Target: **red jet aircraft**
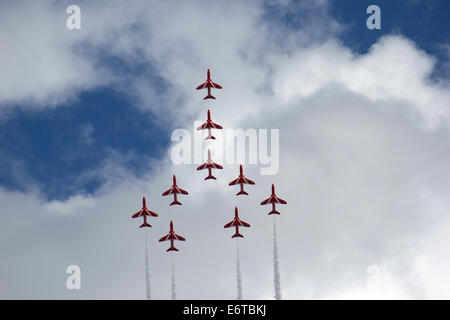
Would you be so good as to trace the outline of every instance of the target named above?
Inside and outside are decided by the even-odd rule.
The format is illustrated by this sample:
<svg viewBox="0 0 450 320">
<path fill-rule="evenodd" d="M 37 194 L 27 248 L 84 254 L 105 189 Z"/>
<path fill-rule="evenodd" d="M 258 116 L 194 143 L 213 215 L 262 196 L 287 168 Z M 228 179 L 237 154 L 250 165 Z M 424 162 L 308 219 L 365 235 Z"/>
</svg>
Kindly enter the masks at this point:
<svg viewBox="0 0 450 320">
<path fill-rule="evenodd" d="M 207 88 L 208 92 L 208 95 L 202 99 L 216 99 L 215 97 L 211 95 L 211 88 L 222 89 L 222 86 L 213 82 L 212 81 L 210 77 L 210 71 L 208 68 L 207 73 L 207 80 L 196 88 L 198 90 L 202 89 Z"/>
<path fill-rule="evenodd" d="M 235 234 L 230 238 L 232 238 L 239 237 L 243 237 L 241 238 L 245 237 L 239 233 L 239 227 L 250 227 L 250 224 L 247 223 L 240 219 L 238 215 L 238 209 L 239 208 L 235 207 L 235 215 L 234 219 L 230 222 L 224 225 L 224 228 L 228 228 L 234 226 L 236 230 Z"/>
<path fill-rule="evenodd" d="M 174 222 L 170 221 L 170 229 L 169 233 L 160 239 L 159 240 L 160 242 L 170 240 L 171 242 L 170 248 L 169 248 L 166 250 L 167 252 L 172 251 L 179 251 L 178 249 L 174 247 L 174 240 L 185 241 L 185 238 L 181 236 L 176 234 L 173 230 L 173 223 Z"/>
<path fill-rule="evenodd" d="M 268 213 L 268 215 L 275 214 L 281 215 L 280 214 L 277 210 L 276 212 L 275 204 L 278 203 L 282 204 L 286 204 L 288 203 L 284 200 L 278 197 L 275 193 L 275 188 L 273 183 L 272 186 L 272 193 L 269 198 L 261 202 L 261 205 L 265 205 L 271 203 L 272 205 L 272 211 Z"/>
<path fill-rule="evenodd" d="M 211 129 L 223 129 L 222 126 L 219 125 L 211 121 L 210 111 L 208 108 L 207 115 L 207 121 L 199 127 L 198 126 L 197 130 L 201 130 L 208 129 L 208 135 L 205 139 L 205 140 L 210 139 L 215 139 L 215 137 L 211 135 Z"/>
<path fill-rule="evenodd" d="M 132 215 L 132 218 L 137 218 L 142 216 L 144 221 L 140 228 L 147 227 L 151 227 L 151 225 L 147 223 L 147 216 L 151 216 L 156 217 L 158 216 L 158 214 L 149 210 L 146 206 L 146 200 L 144 196 L 143 199 L 143 206 L 141 210 L 136 213 Z"/>
<path fill-rule="evenodd" d="M 208 170 L 208 176 L 203 180 L 213 179 L 217 179 L 213 176 L 212 175 L 212 169 L 223 169 L 223 167 L 222 166 L 218 164 L 213 162 L 211 159 L 211 153 L 209 149 L 208 152 L 208 160 L 203 164 L 196 169 L 198 170 L 202 170 L 207 168 Z"/>
<path fill-rule="evenodd" d="M 243 184 L 247 184 L 254 185 L 255 183 L 251 180 L 247 178 L 245 178 L 243 174 L 243 169 L 241 164 L 240 167 L 240 173 L 238 178 L 230 182 L 229 185 L 230 186 L 238 184 L 240 184 L 240 192 L 239 192 L 235 195 L 242 195 L 240 194 L 248 195 L 248 193 L 244 191 L 243 186 Z"/>
<path fill-rule="evenodd" d="M 178 187 L 176 183 L 176 175 L 173 175 L 173 183 L 172 187 L 163 193 L 162 196 L 166 196 L 170 194 L 173 194 L 174 196 L 174 200 L 171 204 L 170 202 L 170 206 L 175 205 L 182 205 L 182 203 L 177 200 L 177 195 L 178 193 L 186 195 L 188 194 L 188 192 Z"/>
</svg>

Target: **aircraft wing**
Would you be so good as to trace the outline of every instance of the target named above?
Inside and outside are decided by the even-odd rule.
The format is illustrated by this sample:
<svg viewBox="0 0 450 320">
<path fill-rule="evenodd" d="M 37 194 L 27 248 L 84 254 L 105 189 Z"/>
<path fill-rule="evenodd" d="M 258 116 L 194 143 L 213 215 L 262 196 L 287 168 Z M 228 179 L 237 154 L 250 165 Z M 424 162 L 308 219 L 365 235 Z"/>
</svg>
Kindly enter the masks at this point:
<svg viewBox="0 0 450 320">
<path fill-rule="evenodd" d="M 247 178 L 243 177 L 243 179 L 242 179 L 244 184 L 248 184 L 253 185 L 256 184 L 251 180 Z"/>
<path fill-rule="evenodd" d="M 200 125 L 197 129 L 197 130 L 201 130 L 209 128 L 208 127 L 208 122 L 203 123 L 201 126 Z"/>
<path fill-rule="evenodd" d="M 197 128 L 197 130 L 202 130 L 211 128 L 212 129 L 223 129 L 223 127 L 222 126 L 211 121 L 207 122 L 206 122 Z"/>
<path fill-rule="evenodd" d="M 240 227 L 241 226 L 246 227 L 250 227 L 250 224 L 247 223 L 241 220 L 239 222 Z"/>
<path fill-rule="evenodd" d="M 174 239 L 176 240 L 185 241 L 185 238 L 179 235 L 175 234 L 174 235 Z"/>
<path fill-rule="evenodd" d="M 152 216 L 156 217 L 159 215 L 157 213 L 149 210 L 147 210 L 147 213 Z"/>
<path fill-rule="evenodd" d="M 209 165 L 213 168 L 218 169 L 222 169 L 224 168 L 220 165 L 216 163 L 213 162 Z"/>
<path fill-rule="evenodd" d="M 158 240 L 161 241 L 159 242 L 165 241 L 170 239 L 170 233 L 169 233 Z"/>
<path fill-rule="evenodd" d="M 198 167 L 197 170 L 202 170 L 208 168 L 218 169 L 222 169 L 224 168 L 220 165 L 216 163 L 212 162 L 208 163 L 209 162 L 205 163 Z"/>
<path fill-rule="evenodd" d="M 275 198 L 275 202 L 283 204 L 287 204 L 288 203 L 284 200 L 276 196 L 273 198 Z"/>
<path fill-rule="evenodd" d="M 222 129 L 224 128 L 220 125 L 213 122 L 211 122 L 211 128 L 218 129 Z"/>
<path fill-rule="evenodd" d="M 222 86 L 211 81 L 212 88 L 213 87 L 217 89 L 222 89 Z"/>
<path fill-rule="evenodd" d="M 229 183 L 229 186 L 235 185 L 239 183 L 240 183 L 240 178 L 238 178 L 234 180 Z"/>
<path fill-rule="evenodd" d="M 265 205 L 272 202 L 272 198 L 274 197 L 271 196 L 260 203 L 262 204 L 260 205 Z"/>
<path fill-rule="evenodd" d="M 170 194 L 174 193 L 174 189 L 172 186 L 171 188 L 165 191 L 162 195 L 162 196 L 166 196 Z"/>
<path fill-rule="evenodd" d="M 177 186 L 177 190 L 174 192 L 183 194 L 187 195 L 188 193 L 188 192 L 178 187 Z"/>
<path fill-rule="evenodd" d="M 205 163 L 201 165 L 196 169 L 198 170 L 202 170 L 208 168 L 208 163 Z"/>
<path fill-rule="evenodd" d="M 207 87 L 208 82 L 207 81 L 203 83 L 196 87 L 196 90 L 199 90 L 204 88 Z"/>
<path fill-rule="evenodd" d="M 144 210 L 141 210 L 132 215 L 132 218 L 136 218 L 141 216 L 143 211 Z"/>
<path fill-rule="evenodd" d="M 235 220 L 232 220 L 232 221 L 224 225 L 224 228 L 228 228 L 234 226 L 235 226 Z"/>
</svg>

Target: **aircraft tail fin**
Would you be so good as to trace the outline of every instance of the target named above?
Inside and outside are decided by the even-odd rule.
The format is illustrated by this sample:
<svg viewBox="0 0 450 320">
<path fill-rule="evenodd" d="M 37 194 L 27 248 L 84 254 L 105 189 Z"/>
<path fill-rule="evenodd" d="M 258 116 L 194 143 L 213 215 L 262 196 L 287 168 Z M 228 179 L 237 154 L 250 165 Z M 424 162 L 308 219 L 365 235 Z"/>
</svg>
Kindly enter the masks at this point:
<svg viewBox="0 0 450 320">
<path fill-rule="evenodd" d="M 280 213 L 276 210 L 275 209 L 273 210 L 272 211 L 267 214 L 269 215 L 276 214 L 280 215 Z"/>
<path fill-rule="evenodd" d="M 174 200 L 171 204 L 170 202 L 170 206 L 175 205 L 182 205 L 182 203 L 177 200 Z"/>
<path fill-rule="evenodd" d="M 213 175 L 209 175 L 203 180 L 207 180 L 212 179 L 216 180 L 216 177 L 212 176 Z"/>
<path fill-rule="evenodd" d="M 166 252 L 173 251 L 177 251 L 178 253 L 179 250 L 173 246 L 170 247 L 170 248 L 166 250 Z"/>
<path fill-rule="evenodd" d="M 206 137 L 205 140 L 212 139 L 216 140 L 214 139 L 216 139 L 214 136 L 210 135 Z"/>
<path fill-rule="evenodd" d="M 238 232 L 236 232 L 232 237 L 232 238 L 239 237 L 243 238 L 244 236 Z"/>
<path fill-rule="evenodd" d="M 235 195 L 243 195 L 241 194 L 245 195 L 248 195 L 248 193 L 243 190 L 239 192 Z"/>
<path fill-rule="evenodd" d="M 147 227 L 151 227 L 151 225 L 146 222 L 144 222 L 139 228 Z"/>
<path fill-rule="evenodd" d="M 217 99 L 215 97 L 210 94 L 207 95 L 207 96 L 203 98 L 203 100 L 210 99 Z"/>
</svg>

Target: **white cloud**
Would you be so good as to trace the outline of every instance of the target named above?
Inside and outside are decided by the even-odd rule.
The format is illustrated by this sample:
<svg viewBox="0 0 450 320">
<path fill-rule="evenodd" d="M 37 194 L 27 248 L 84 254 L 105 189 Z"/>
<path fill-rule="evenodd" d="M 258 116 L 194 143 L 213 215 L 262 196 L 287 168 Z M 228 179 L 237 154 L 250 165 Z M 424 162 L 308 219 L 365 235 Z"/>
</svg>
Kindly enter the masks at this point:
<svg viewBox="0 0 450 320">
<path fill-rule="evenodd" d="M 50 212 L 66 214 L 71 213 L 78 212 L 87 208 L 94 206 L 94 199 L 80 195 L 76 195 L 71 197 L 64 201 L 57 200 L 53 200 L 50 202 L 44 204 L 45 209 Z"/>
<path fill-rule="evenodd" d="M 305 50 L 298 50 L 293 56 L 274 59 L 277 72 L 273 79 L 275 93 L 284 103 L 299 97 L 306 97 L 330 85 L 337 85 L 342 86 L 373 101 L 391 101 L 406 102 L 413 110 L 425 118 L 428 126 L 440 125 L 441 120 L 448 124 L 448 102 L 450 98 L 448 85 L 439 85 L 431 83 L 428 78 L 434 65 L 434 58 L 415 47 L 414 43 L 400 36 L 385 36 L 375 43 L 367 54 L 359 56 L 332 40 Z"/>
<path fill-rule="evenodd" d="M 108 82 L 110 77 L 106 71 L 95 67 L 95 61 L 86 60 L 83 55 L 75 51 L 75 46 L 82 36 L 75 31 L 66 30 L 65 23 L 67 16 L 64 6 L 52 5 L 50 1 L 37 3 L 28 1 L 29 2 L 5 2 L 1 3 L 0 18 L 5 26 L 0 29 L 0 42 L 3 48 L 0 52 L 0 105 L 4 107 L 10 105 L 20 105 L 35 108 L 53 107 L 75 97 L 80 90 L 88 89 Z"/>
</svg>

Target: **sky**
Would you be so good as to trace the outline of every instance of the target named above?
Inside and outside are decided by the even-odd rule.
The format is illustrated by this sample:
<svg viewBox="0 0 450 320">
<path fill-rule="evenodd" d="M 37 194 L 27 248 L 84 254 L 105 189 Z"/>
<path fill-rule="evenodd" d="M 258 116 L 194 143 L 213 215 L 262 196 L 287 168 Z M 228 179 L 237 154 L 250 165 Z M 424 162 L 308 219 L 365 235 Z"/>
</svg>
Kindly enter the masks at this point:
<svg viewBox="0 0 450 320">
<path fill-rule="evenodd" d="M 175 264 L 178 299 L 236 299 L 236 240 L 222 226 L 231 220 L 237 205 L 241 218 L 251 224 L 239 241 L 243 294 L 246 299 L 273 299 L 272 231 L 274 219 L 277 225 L 282 297 L 286 299 L 450 299 L 449 251 L 450 205 L 449 87 L 450 53 L 449 2 L 444 0 L 340 1 L 184 1 L 26 1 L 1 1 L 0 7 L 0 99 L 0 299 L 145 299 L 144 241 L 148 236 L 151 291 L 153 299 L 170 299 L 171 263 Z M 212 110 L 213 120 L 227 128 L 279 129 L 279 171 L 274 175 L 261 175 L 260 164 L 245 164 L 245 174 L 257 184 L 248 187 L 249 197 L 238 196 L 228 182 L 237 177 L 239 163 L 225 164 L 216 181 L 204 181 L 195 164 L 175 164 L 171 159 L 173 131 L 182 128 L 192 131 L 195 121 L 204 121 L 207 108 Z M 182 197 L 183 206 L 171 207 L 162 192 L 170 187 L 173 173 L 189 195 Z M 140 209 L 143 195 L 147 197 L 148 207 L 160 216 L 151 220 L 152 228 L 143 230 L 131 215 Z M 289 202 L 280 208 L 281 215 L 274 218 L 259 203 L 269 196 L 272 182 L 278 195 Z M 167 233 L 171 219 L 177 232 L 187 239 L 174 255 L 158 239 Z M 207 68 L 223 89 L 212 92 L 218 100 L 203 100 L 204 93 L 194 89 L 205 80 Z M 81 266 L 81 290 L 66 289 L 66 269 L 70 265 Z M 81 30 L 68 30 L 66 8 L 75 2 L 81 9 Z M 381 30 L 368 30 L 366 8 L 375 3 L 381 8 Z"/>
</svg>

